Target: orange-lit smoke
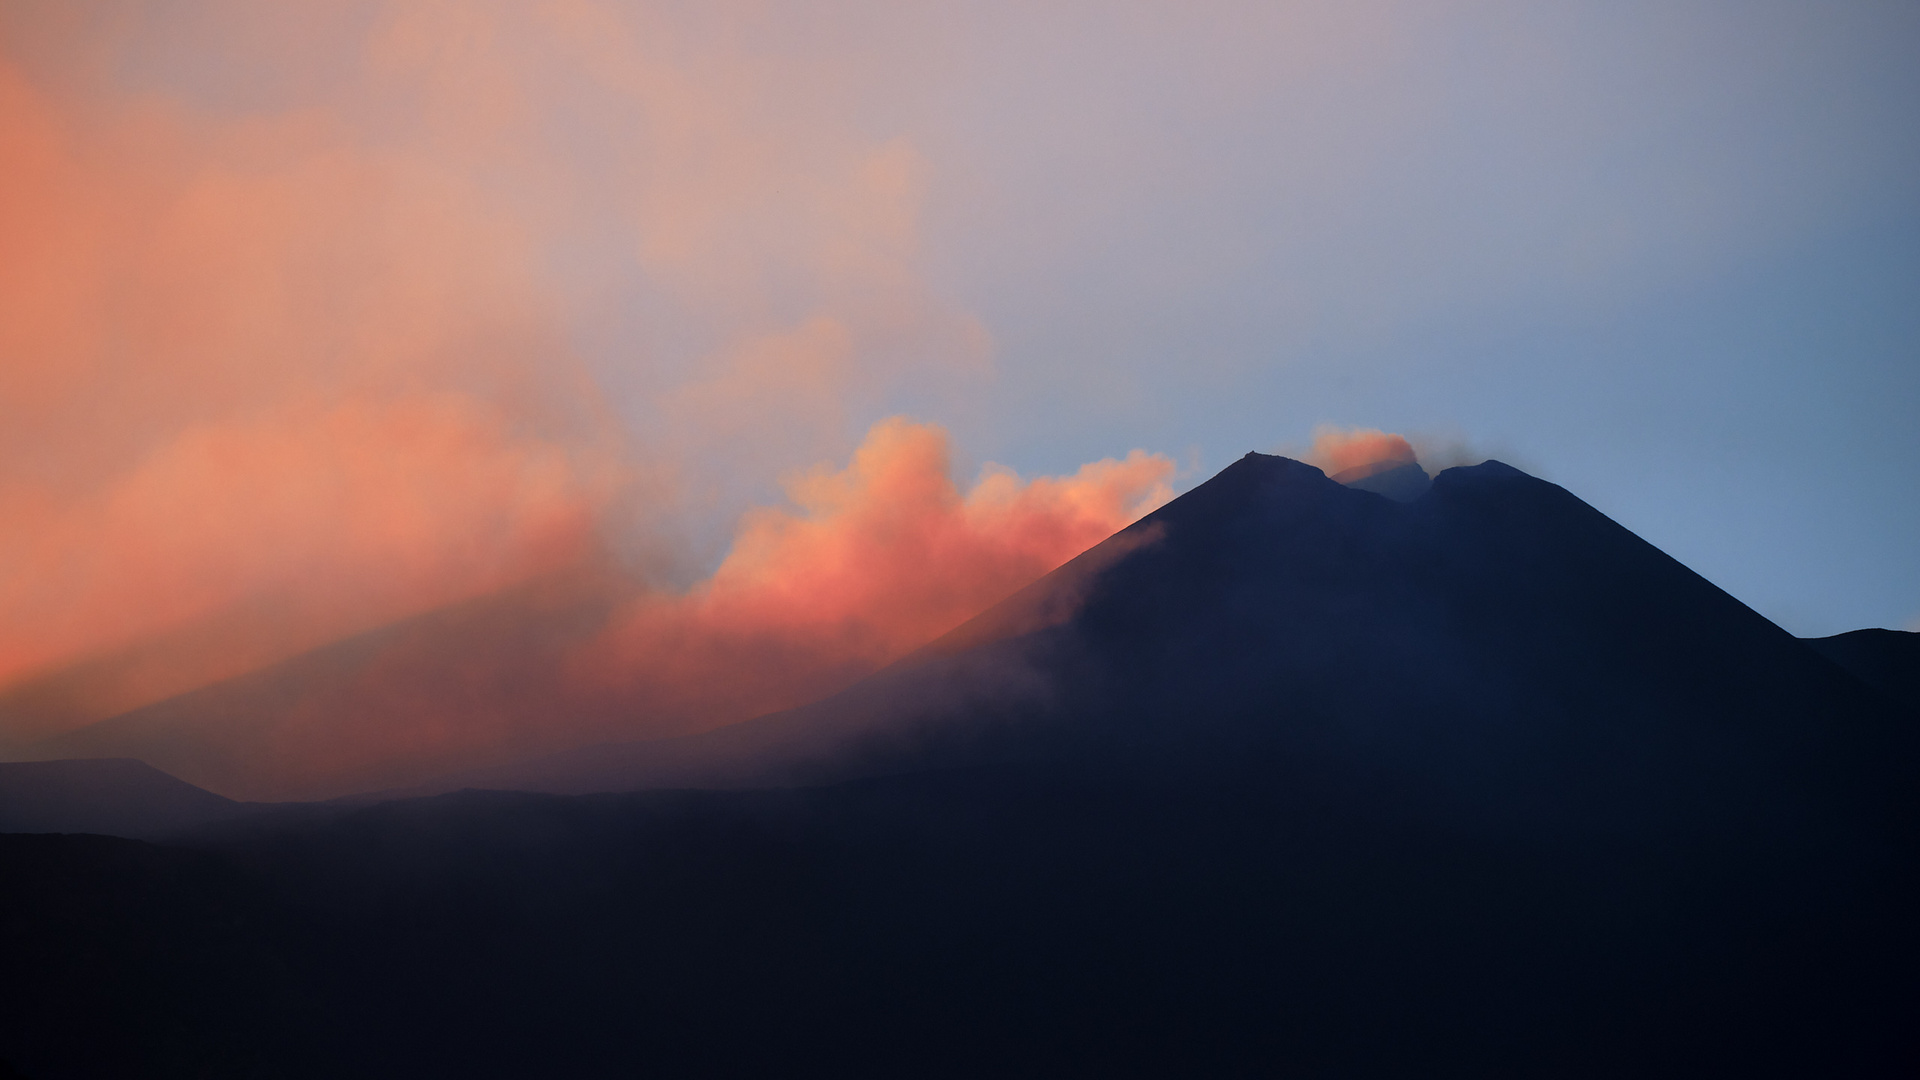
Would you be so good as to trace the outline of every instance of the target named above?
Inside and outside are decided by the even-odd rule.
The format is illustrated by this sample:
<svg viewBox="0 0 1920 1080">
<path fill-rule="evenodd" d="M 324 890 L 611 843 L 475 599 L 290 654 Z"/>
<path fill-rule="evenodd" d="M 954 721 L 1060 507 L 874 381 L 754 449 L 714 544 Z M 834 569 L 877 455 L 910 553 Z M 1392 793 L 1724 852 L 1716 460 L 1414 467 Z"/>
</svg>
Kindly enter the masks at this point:
<svg viewBox="0 0 1920 1080">
<path fill-rule="evenodd" d="M 17 500 L 7 507 L 7 576 L 0 580 L 0 649 L 13 673 L 70 656 L 179 633 L 200 639 L 202 648 L 168 651 L 165 662 L 102 675 L 108 684 L 74 688 L 84 712 L 115 711 L 244 670 L 381 621 L 498 588 L 579 558 L 591 546 L 592 510 L 600 492 L 561 448 L 505 433 L 502 420 L 464 397 L 420 397 L 377 403 L 343 402 L 321 410 L 273 413 L 253 422 L 187 430 L 98 491 L 66 502 Z"/>
<path fill-rule="evenodd" d="M 1115 532 L 1169 498 L 1173 465 L 1167 457 L 1139 452 L 1083 466 L 1074 476 L 1023 481 L 1009 470 L 989 465 L 969 492 L 962 493 L 952 478 L 947 435 L 936 427 L 894 419 L 875 426 L 844 471 L 817 469 L 787 483 L 794 509 L 762 509 L 745 517 L 727 559 L 710 579 L 685 596 L 643 598 L 625 611 L 580 669 L 605 685 L 643 685 L 663 715 L 685 715 L 694 703 L 734 719 L 801 702 L 856 674 L 872 670 L 943 633 Z"/>
<path fill-rule="evenodd" d="M 819 698 L 927 642 L 1118 530 L 1169 497 L 1170 459 L 1138 452 L 1084 466 L 1072 476 L 1026 480 L 993 465 L 964 493 L 953 480 L 946 435 L 937 427 L 895 419 L 876 424 L 845 470 L 814 469 L 790 479 L 791 507 L 749 513 L 718 572 L 688 592 L 659 591 L 594 565 L 387 628 L 365 644 L 346 643 L 158 707 L 157 723 L 105 740 L 85 731 L 57 745 L 65 754 L 127 753 L 230 796 L 259 799 L 309 798 L 416 784 L 437 775 L 589 743 L 680 735 Z"/>
<path fill-rule="evenodd" d="M 135 5 L 25 5 L 0 13 L 0 569 L 0 743 L 30 740 L 408 616 L 593 563 L 612 550 L 637 582 L 658 574 L 685 505 L 710 506 L 715 477 L 761 477 L 843 449 L 852 398 L 890 377 L 883 344 L 979 363 L 984 335 L 930 297 L 913 269 L 923 168 L 911 145 L 857 135 L 826 111 L 793 112 L 794 80 L 823 77 L 708 44 L 690 61 L 668 13 L 570 0 L 552 5 L 367 3 L 301 12 L 210 0 L 162 12 Z M 687 322 L 669 330 L 694 342 L 688 355 L 655 356 L 642 345 L 616 369 L 625 417 L 570 342 L 616 308 L 588 270 L 633 271 Z M 235 66 L 242 90 L 212 100 L 141 78 L 134 46 L 188 24 L 194 67 Z M 244 88 L 285 74 L 288 92 L 256 101 Z"/>
<path fill-rule="evenodd" d="M 92 660 L 90 678 L 53 698 L 7 699 L 0 734 L 17 739 L 128 707 L 402 616 L 477 594 L 578 559 L 622 468 L 606 454 L 611 437 L 542 387 L 565 383 L 567 360 L 541 290 L 523 269 L 531 247 L 512 223 L 490 216 L 469 182 L 416 158 L 369 151 L 323 111 L 217 123 L 157 100 L 57 101 L 0 57 L 0 330 L 0 689 Z M 161 648 L 166 662 L 119 666 L 97 662 L 168 637 L 199 640 L 200 648 Z"/>
<path fill-rule="evenodd" d="M 1030 482 L 991 468 L 967 492 L 954 485 L 941 431 L 894 420 L 874 427 L 846 470 L 804 473 L 788 486 L 795 508 L 750 513 L 711 580 L 676 589 L 704 559 L 689 519 L 726 510 L 765 479 L 850 452 L 849 439 L 902 378 L 935 395 L 988 372 L 986 332 L 927 288 L 918 266 L 928 166 L 910 142 L 864 132 L 837 105 L 847 71 L 735 41 L 729 18 L 645 4 L 367 3 L 300 9 L 203 0 L 162 10 L 110 2 L 83 8 L 28 4 L 0 11 L 0 655 L 0 747 L 25 752 L 66 731 L 86 753 L 136 752 L 235 794 L 331 793 L 582 740 L 684 731 L 804 699 L 900 655 L 1091 545 L 1167 494 L 1168 462 L 1141 454 Z M 162 724 L 147 742 L 72 734 L 97 720 L 252 670 L 273 686 Z M 166 39 L 195 72 L 238 72 L 224 90 L 154 75 Z M 368 644 L 282 670 L 269 665 L 383 626 Z"/>
<path fill-rule="evenodd" d="M 1305 459 L 1330 476 L 1363 466 L 1387 461 L 1411 463 L 1417 461 L 1415 451 L 1406 438 L 1401 435 L 1365 428 L 1345 429 L 1329 426 L 1322 426 L 1315 429 L 1313 443 Z"/>
</svg>

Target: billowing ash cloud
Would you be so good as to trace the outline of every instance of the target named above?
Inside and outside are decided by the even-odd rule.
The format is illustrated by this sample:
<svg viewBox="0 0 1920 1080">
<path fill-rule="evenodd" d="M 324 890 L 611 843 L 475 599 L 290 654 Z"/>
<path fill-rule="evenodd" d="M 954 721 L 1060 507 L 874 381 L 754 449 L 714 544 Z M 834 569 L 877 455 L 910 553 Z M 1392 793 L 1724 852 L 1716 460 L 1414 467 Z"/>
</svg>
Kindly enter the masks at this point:
<svg viewBox="0 0 1920 1080">
<path fill-rule="evenodd" d="M 442 772 L 591 742 L 663 736 L 698 730 L 797 704 L 830 692 L 942 633 L 1124 526 L 1169 497 L 1170 460 L 1138 452 L 1085 466 L 1072 476 L 1027 480 L 990 465 L 965 492 L 952 479 L 946 436 L 939 428 L 896 419 L 877 424 L 845 469 L 798 473 L 789 480 L 792 506 L 759 510 L 744 518 L 729 554 L 715 573 L 688 591 L 661 590 L 598 558 L 487 597 L 452 606 L 71 735 L 52 744 L 63 755 L 137 755 L 202 786 L 247 798 L 315 797 L 415 783 Z"/>
<path fill-rule="evenodd" d="M 828 74 L 712 40 L 688 46 L 689 29 L 647 6 L 363 3 L 298 15 L 209 2 L 162 13 L 137 5 L 20 5 L 0 19 L 0 395 L 0 741 L 25 742 L 414 615 L 612 562 L 625 592 L 688 579 L 725 512 L 768 477 L 840 454 L 866 389 L 899 378 L 973 377 L 986 365 L 984 333 L 925 289 L 916 269 L 923 164 L 911 145 L 857 133 L 838 119 Z M 631 355 L 588 361 L 576 344 L 625 319 L 635 289 L 659 307 Z"/>
<path fill-rule="evenodd" d="M 306 11 L 256 5 L 16 5 L 0 13 L 0 743 L 15 752 L 134 753 L 231 794 L 265 798 L 340 793 L 583 742 L 693 731 L 820 695 L 925 643 L 1168 498 L 1171 462 L 1138 450 L 1061 476 L 1024 479 L 990 465 L 969 487 L 957 483 L 942 429 L 884 416 L 890 390 L 907 384 L 931 412 L 992 376 L 990 336 L 926 280 L 921 232 L 929 165 L 913 144 L 850 122 L 848 70 L 648 4 L 390 4 L 376 1 Z M 1406 449 L 1398 435 L 1322 435 L 1321 465 Z M 740 514 L 782 477 L 788 502 Z M 139 723 L 87 725 L 143 707 Z"/>
<path fill-rule="evenodd" d="M 170 102 L 109 93 L 49 93 L 0 60 L 0 338 L 8 370 L 0 413 L 0 686 L 93 660 L 92 676 L 5 718 L 14 736 L 128 707 L 382 622 L 505 586 L 576 559 L 589 547 L 597 514 L 635 466 L 614 456 L 613 433 L 569 390 L 559 329 L 529 273 L 530 247 L 520 228 L 491 214 L 469 182 L 401 154 L 368 149 L 323 109 L 268 117 L 206 118 Z"/>
<path fill-rule="evenodd" d="M 622 660 L 608 665 L 617 673 L 636 660 L 681 646 L 690 630 L 729 639 L 779 638 L 829 658 L 882 663 L 944 632 L 1123 527 L 1170 497 L 1171 461 L 1138 451 L 1084 466 L 1073 476 L 1023 481 L 1011 471 L 990 465 L 965 494 L 953 482 L 946 436 L 938 428 L 895 419 L 876 425 L 844 471 L 816 470 L 793 477 L 787 487 L 796 508 L 759 510 L 746 516 L 725 563 L 694 592 L 665 603 L 651 597 L 636 603 L 612 636 Z"/>
</svg>

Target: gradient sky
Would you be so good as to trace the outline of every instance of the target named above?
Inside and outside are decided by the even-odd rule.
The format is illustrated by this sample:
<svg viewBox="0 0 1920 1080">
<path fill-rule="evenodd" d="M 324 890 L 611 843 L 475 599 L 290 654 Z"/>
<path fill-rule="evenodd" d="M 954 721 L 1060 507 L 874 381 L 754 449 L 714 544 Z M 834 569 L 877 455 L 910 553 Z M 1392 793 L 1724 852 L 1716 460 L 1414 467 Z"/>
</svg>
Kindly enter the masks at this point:
<svg viewBox="0 0 1920 1080">
<path fill-rule="evenodd" d="M 12 3 L 0 7 L 0 396 L 0 689 L 110 669 L 118 708 L 421 612 L 591 564 L 620 580 L 627 628 L 727 593 L 754 623 L 813 641 L 829 609 L 848 658 L 877 663 L 1250 449 L 1306 454 L 1320 426 L 1405 432 L 1432 466 L 1496 456 L 1562 484 L 1798 635 L 1920 621 L 1920 6 L 1912 3 L 712 3 Z M 914 507 L 914 543 L 862 585 L 843 575 L 903 528 L 880 499 Z M 894 598 L 934 551 L 956 583 L 908 612 Z M 834 603 L 772 588 L 774 574 L 839 583 Z"/>
<path fill-rule="evenodd" d="M 1205 474 L 1245 447 L 1288 443 L 1314 422 L 1360 423 L 1460 440 L 1563 484 L 1798 634 L 1920 620 L 1920 64 L 1920 7 L 1909 3 L 1293 5 L 1261 27 L 1242 15 L 1080 21 L 1044 37 L 1015 15 L 981 67 L 1013 79 L 956 111 L 954 158 L 985 174 L 999 228 L 952 229 L 942 268 L 996 336 L 1001 373 L 982 447 L 1015 463 L 1109 430 L 1196 458 Z M 1088 402 L 1087 370 L 1100 371 L 1098 398 Z"/>
</svg>

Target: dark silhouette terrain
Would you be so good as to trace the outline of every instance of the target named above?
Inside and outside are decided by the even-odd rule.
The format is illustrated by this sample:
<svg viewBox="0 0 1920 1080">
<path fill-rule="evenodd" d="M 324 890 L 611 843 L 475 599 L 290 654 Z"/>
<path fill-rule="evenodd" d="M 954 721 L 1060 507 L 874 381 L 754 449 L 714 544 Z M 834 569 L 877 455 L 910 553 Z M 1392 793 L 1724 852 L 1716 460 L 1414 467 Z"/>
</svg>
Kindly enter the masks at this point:
<svg viewBox="0 0 1920 1080">
<path fill-rule="evenodd" d="M 492 773 L 490 785 L 607 794 L 477 791 L 214 821 L 162 844 L 94 836 L 0 835 L 0 932 L 15 973 L 0 986 L 0 1053 L 29 1076 L 1219 1075 L 1912 1075 L 1916 994 L 1914 718 L 1856 662 L 1795 639 L 1566 492 L 1497 463 L 1445 471 L 1408 503 L 1345 487 L 1296 461 L 1253 455 L 911 658 L 826 701 L 699 737 L 583 750 Z"/>
<path fill-rule="evenodd" d="M 1807 641 L 1810 646 L 1864 682 L 1910 708 L 1920 710 L 1920 633 L 1873 628 L 1859 630 Z"/>
<path fill-rule="evenodd" d="M 72 832 L 143 838 L 164 836 L 247 813 L 248 807 L 186 783 L 131 758 L 0 763 L 0 832 Z"/>
<path fill-rule="evenodd" d="M 444 780 L 439 791 L 471 786 L 575 793 L 668 786 L 754 786 L 814 782 L 981 760 L 1232 754 L 1257 746 L 1333 770 L 1356 768 L 1449 798 L 1452 813 L 1496 814 L 1510 823 L 1538 812 L 1583 815 L 1616 829 L 1627 823 L 1608 814 L 1732 813 L 1737 805 L 1778 807 L 1781 781 L 1821 766 L 1886 773 L 1911 747 L 1912 725 L 1890 714 L 1888 702 L 1800 641 L 1561 489 L 1495 462 L 1445 471 L 1417 501 L 1405 505 L 1331 482 L 1318 469 L 1285 459 L 1253 455 L 906 660 L 825 701 L 694 737 L 589 748 Z"/>
</svg>

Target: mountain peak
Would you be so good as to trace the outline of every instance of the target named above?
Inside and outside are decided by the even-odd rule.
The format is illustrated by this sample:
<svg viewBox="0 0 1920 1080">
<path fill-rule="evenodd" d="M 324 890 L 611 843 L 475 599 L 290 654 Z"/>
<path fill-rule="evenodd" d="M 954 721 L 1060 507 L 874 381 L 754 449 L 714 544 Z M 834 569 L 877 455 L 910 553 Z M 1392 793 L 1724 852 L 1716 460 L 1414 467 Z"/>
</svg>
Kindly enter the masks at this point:
<svg viewBox="0 0 1920 1080">
<path fill-rule="evenodd" d="M 1443 470 L 1436 478 L 1436 482 L 1441 477 L 1453 477 L 1451 482 L 1508 479 L 1538 479 L 1523 471 L 1496 459 L 1488 459 L 1476 465 L 1456 466 Z"/>
<path fill-rule="evenodd" d="M 1282 456 L 1250 451 L 1215 477 L 1224 476 L 1234 472 L 1256 472 L 1262 475 L 1285 476 L 1301 473 L 1326 478 L 1324 471 L 1306 462 Z"/>
</svg>

